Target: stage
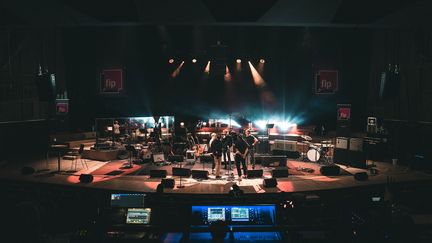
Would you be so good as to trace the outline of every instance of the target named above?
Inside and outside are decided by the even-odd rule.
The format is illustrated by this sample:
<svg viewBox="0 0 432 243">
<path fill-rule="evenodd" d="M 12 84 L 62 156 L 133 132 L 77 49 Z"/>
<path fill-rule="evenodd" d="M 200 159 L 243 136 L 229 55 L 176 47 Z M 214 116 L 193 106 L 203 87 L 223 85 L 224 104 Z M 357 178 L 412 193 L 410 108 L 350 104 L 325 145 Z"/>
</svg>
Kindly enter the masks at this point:
<svg viewBox="0 0 432 243">
<path fill-rule="evenodd" d="M 174 189 L 165 188 L 163 193 L 204 194 L 228 194 L 232 186 L 235 182 L 245 194 L 275 193 L 284 192 L 307 192 L 344 189 L 387 184 L 390 179 L 393 183 L 432 181 L 432 175 L 410 169 L 406 167 L 382 162 L 374 162 L 377 173 L 371 174 L 369 170 L 347 167 L 339 164 L 341 173 L 337 176 L 322 176 L 319 170 L 320 166 L 316 163 L 291 160 L 287 160 L 287 165 L 290 175 L 284 178 L 277 178 L 277 186 L 272 188 L 264 188 L 262 179 L 271 177 L 271 171 L 275 168 L 256 165 L 256 169 L 263 169 L 263 178 L 238 178 L 236 170 L 234 173 L 235 177 L 233 181 L 227 180 L 228 175 L 227 170 L 221 170 L 222 178 L 217 180 L 211 173 L 211 163 L 200 163 L 188 164 L 184 161 L 181 166 L 193 170 L 207 170 L 209 174 L 209 179 L 198 180 L 191 177 L 187 178 L 182 178 L 172 175 L 172 167 L 180 167 L 179 163 L 162 166 L 157 166 L 151 163 L 143 164 L 134 164 L 132 168 L 125 168 L 121 167 L 129 160 L 121 160 L 106 162 L 87 160 L 88 169 L 80 169 L 76 172 L 63 172 L 71 168 L 71 161 L 61 160 L 61 172 L 57 172 L 57 162 L 54 157 L 48 164 L 43 159 L 30 162 L 14 163 L 5 161 L 1 164 L 0 179 L 15 182 L 27 182 L 81 188 L 88 188 L 112 191 L 155 193 L 162 178 L 150 178 L 149 174 L 150 170 L 167 170 L 167 177 L 176 180 Z M 90 183 L 81 183 L 78 178 L 82 174 L 93 174 L 94 180 Z M 356 180 L 353 175 L 358 172 L 367 172 L 370 177 L 364 181 Z M 28 175 L 23 175 L 20 170 L 24 166 L 30 166 L 36 169 L 35 173 Z M 311 173 L 300 169 L 303 168 L 311 168 L 315 171 Z M 184 188 L 177 188 L 181 181 Z"/>
</svg>

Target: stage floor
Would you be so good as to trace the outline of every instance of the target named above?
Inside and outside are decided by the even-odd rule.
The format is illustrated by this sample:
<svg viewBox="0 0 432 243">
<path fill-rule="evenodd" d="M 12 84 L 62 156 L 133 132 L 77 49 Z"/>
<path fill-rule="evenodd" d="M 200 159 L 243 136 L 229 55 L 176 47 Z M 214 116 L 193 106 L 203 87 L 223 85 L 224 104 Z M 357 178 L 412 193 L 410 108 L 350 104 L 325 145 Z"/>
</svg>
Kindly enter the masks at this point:
<svg viewBox="0 0 432 243">
<path fill-rule="evenodd" d="M 258 164 L 255 169 L 263 169 L 264 177 L 252 179 L 238 178 L 236 170 L 234 170 L 235 180 L 227 181 L 228 174 L 226 170 L 222 170 L 222 179 L 216 179 L 211 173 L 211 163 L 182 164 L 182 167 L 194 170 L 206 170 L 210 172 L 209 179 L 205 180 L 198 180 L 191 178 L 182 178 L 181 182 L 184 188 L 164 189 L 165 193 L 214 194 L 227 194 L 233 184 L 237 183 L 246 194 L 263 193 L 294 192 L 302 192 L 339 189 L 386 184 L 389 178 L 394 182 L 432 181 L 432 175 L 417 171 L 411 170 L 403 166 L 395 166 L 388 163 L 374 162 L 378 173 L 372 176 L 368 170 L 348 167 L 341 165 L 341 176 L 324 176 L 319 173 L 320 166 L 316 163 L 287 160 L 287 164 L 290 174 L 288 178 L 277 178 L 278 184 L 275 188 L 263 188 L 263 179 L 271 177 L 271 167 L 262 167 Z M 78 172 L 63 172 L 57 173 L 57 158 L 52 158 L 48 163 L 43 159 L 18 163 L 5 161 L 0 164 L 0 179 L 4 180 L 40 183 L 116 191 L 155 192 L 161 178 L 150 178 L 148 174 L 151 169 L 167 170 L 168 174 L 167 178 L 174 178 L 177 187 L 180 183 L 180 177 L 171 175 L 172 167 L 181 166 L 176 164 L 162 166 L 158 166 L 151 164 L 134 164 L 132 168 L 126 169 L 121 167 L 128 160 L 122 160 L 106 162 L 87 160 L 88 169 L 81 169 L 78 161 Z M 93 174 L 94 181 L 90 183 L 79 183 L 79 177 L 82 173 Z M 365 181 L 357 181 L 352 175 L 363 170 L 369 174 L 369 179 Z M 36 173 L 29 175 L 21 175 L 22 166 L 30 166 L 36 169 Z M 67 170 L 71 169 L 71 161 L 62 160 L 60 170 Z M 300 168 L 314 168 L 314 173 L 303 172 Z"/>
</svg>

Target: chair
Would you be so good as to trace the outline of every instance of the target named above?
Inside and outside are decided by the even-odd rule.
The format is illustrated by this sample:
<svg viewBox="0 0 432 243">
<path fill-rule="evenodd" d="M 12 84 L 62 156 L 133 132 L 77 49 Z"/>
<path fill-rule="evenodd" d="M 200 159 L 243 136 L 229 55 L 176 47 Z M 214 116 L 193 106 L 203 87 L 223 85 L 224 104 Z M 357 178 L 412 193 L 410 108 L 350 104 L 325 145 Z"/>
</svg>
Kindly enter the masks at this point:
<svg viewBox="0 0 432 243">
<path fill-rule="evenodd" d="M 87 164 L 85 159 L 82 158 L 82 157 L 84 150 L 84 144 L 80 144 L 78 151 L 71 151 L 67 152 L 65 156 L 62 158 L 65 160 L 70 160 L 72 161 L 71 166 L 71 170 L 73 169 L 76 171 L 77 164 L 78 160 L 80 161 L 82 166 L 87 169 L 89 168 Z"/>
</svg>

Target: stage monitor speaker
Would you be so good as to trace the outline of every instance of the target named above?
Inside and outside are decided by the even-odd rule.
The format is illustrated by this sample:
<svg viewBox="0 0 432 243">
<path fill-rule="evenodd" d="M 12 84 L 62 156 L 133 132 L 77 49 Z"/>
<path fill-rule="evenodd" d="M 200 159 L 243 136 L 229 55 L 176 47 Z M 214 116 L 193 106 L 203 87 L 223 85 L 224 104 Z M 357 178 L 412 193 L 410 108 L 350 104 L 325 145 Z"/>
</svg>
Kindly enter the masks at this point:
<svg viewBox="0 0 432 243">
<path fill-rule="evenodd" d="M 173 189 L 175 185 L 175 180 L 171 178 L 165 178 L 161 180 L 161 184 L 163 185 L 163 188 L 169 188 Z"/>
<path fill-rule="evenodd" d="M 288 168 L 284 167 L 280 168 L 277 168 L 273 170 L 272 171 L 272 177 L 277 178 L 288 177 L 289 175 Z"/>
<path fill-rule="evenodd" d="M 79 181 L 82 183 L 89 183 L 93 181 L 93 175 L 89 174 L 81 174 L 79 177 Z"/>
<path fill-rule="evenodd" d="M 183 155 L 168 155 L 168 161 L 171 162 L 183 162 L 184 160 L 184 159 Z"/>
<path fill-rule="evenodd" d="M 365 172 L 359 172 L 354 174 L 354 178 L 359 181 L 364 181 L 368 180 L 368 174 Z"/>
<path fill-rule="evenodd" d="M 55 82 L 53 83 L 51 79 L 51 75 L 47 74 L 46 74 L 39 76 L 38 74 L 35 79 L 37 90 L 39 101 L 46 102 L 54 102 L 55 96 Z"/>
<path fill-rule="evenodd" d="M 150 178 L 165 178 L 167 175 L 167 171 L 165 170 L 150 170 Z"/>
<path fill-rule="evenodd" d="M 191 170 L 186 168 L 173 167 L 172 170 L 172 174 L 175 176 L 190 177 L 191 175 Z"/>
<path fill-rule="evenodd" d="M 271 188 L 276 187 L 278 183 L 277 182 L 276 178 L 267 178 L 263 180 L 263 186 L 266 188 Z"/>
<path fill-rule="evenodd" d="M 208 174 L 209 174 L 207 170 L 192 170 L 192 178 L 199 179 L 208 179 Z"/>
<path fill-rule="evenodd" d="M 21 174 L 24 175 L 30 175 L 35 173 L 35 169 L 32 167 L 24 166 L 26 167 L 21 168 Z"/>
<path fill-rule="evenodd" d="M 335 176 L 340 175 L 340 167 L 336 165 L 325 165 L 320 168 L 320 173 L 325 176 Z"/>
<path fill-rule="evenodd" d="M 247 174 L 246 172 L 247 178 L 261 178 L 263 175 L 263 171 L 262 169 L 260 170 L 247 170 Z"/>
</svg>

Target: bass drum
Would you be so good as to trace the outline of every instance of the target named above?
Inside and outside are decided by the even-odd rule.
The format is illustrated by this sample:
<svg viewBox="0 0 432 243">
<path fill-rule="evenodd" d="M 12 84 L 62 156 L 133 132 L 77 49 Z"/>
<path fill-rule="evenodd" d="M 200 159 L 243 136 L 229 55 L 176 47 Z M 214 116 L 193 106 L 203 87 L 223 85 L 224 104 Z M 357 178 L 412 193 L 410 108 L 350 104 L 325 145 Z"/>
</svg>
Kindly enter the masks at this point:
<svg viewBox="0 0 432 243">
<path fill-rule="evenodd" d="M 313 148 L 309 149 L 307 153 L 307 157 L 311 162 L 315 162 L 319 161 L 320 157 L 321 157 L 320 150 L 321 149 L 316 148 Z"/>
</svg>

